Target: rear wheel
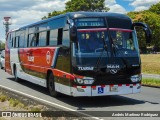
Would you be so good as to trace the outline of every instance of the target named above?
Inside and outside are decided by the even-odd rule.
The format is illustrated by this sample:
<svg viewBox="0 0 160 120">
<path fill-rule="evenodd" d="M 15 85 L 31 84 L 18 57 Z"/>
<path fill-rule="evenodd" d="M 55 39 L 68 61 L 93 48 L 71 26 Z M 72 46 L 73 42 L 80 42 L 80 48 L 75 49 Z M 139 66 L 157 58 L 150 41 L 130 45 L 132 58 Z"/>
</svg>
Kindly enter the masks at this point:
<svg viewBox="0 0 160 120">
<path fill-rule="evenodd" d="M 18 78 L 17 73 L 17 69 L 18 68 L 14 67 L 14 78 L 16 79 L 13 79 L 17 82 L 19 82 L 20 79 Z"/>
<path fill-rule="evenodd" d="M 55 90 L 55 86 L 54 77 L 52 73 L 50 73 L 48 79 L 48 88 L 51 96 L 56 97 L 58 97 L 59 93 Z"/>
</svg>

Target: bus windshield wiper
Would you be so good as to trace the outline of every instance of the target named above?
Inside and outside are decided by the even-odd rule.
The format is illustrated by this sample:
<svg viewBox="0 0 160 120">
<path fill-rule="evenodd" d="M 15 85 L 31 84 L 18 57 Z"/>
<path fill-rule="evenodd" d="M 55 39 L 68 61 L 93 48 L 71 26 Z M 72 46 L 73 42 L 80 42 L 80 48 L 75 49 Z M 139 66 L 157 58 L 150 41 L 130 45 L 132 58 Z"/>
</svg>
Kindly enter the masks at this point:
<svg viewBox="0 0 160 120">
<path fill-rule="evenodd" d="M 108 53 L 108 49 L 107 44 L 104 37 L 103 39 L 102 37 L 103 43 L 104 47 L 103 45 L 103 51 L 102 51 L 100 56 L 99 56 L 95 66 L 94 69 L 95 67 L 95 71 L 99 71 L 99 66 L 101 62 L 102 57 L 105 51 L 107 52 L 107 56 L 109 56 Z"/>
<path fill-rule="evenodd" d="M 111 44 L 113 52 L 116 57 L 116 53 L 117 49 L 115 42 L 114 44 L 113 39 L 114 38 L 110 37 L 112 45 Z"/>
</svg>

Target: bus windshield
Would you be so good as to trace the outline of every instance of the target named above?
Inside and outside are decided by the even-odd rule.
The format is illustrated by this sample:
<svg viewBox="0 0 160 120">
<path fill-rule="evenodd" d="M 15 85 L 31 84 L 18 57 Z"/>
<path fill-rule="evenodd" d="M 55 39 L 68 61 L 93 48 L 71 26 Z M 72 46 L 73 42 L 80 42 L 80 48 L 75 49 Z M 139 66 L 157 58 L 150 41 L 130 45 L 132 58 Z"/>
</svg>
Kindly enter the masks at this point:
<svg viewBox="0 0 160 120">
<path fill-rule="evenodd" d="M 131 30 L 120 29 L 114 28 L 109 28 L 109 30 L 107 33 L 107 28 L 93 28 L 89 29 L 78 29 L 77 35 L 78 41 L 76 46 L 76 43 L 73 43 L 73 56 L 77 58 L 76 59 L 77 65 L 83 65 L 94 66 L 101 55 L 102 52 L 104 52 L 103 56 L 102 57 L 102 62 L 101 66 L 105 66 L 107 62 L 108 57 L 112 56 L 111 55 L 111 51 L 113 51 L 115 55 L 115 57 L 137 57 L 139 56 L 138 45 L 136 37 L 135 31 Z M 104 46 L 105 42 L 107 46 L 107 50 L 104 50 Z"/>
<path fill-rule="evenodd" d="M 117 56 L 120 57 L 137 57 L 137 56 L 139 52 L 138 45 L 137 37 L 136 36 L 135 31 L 131 30 L 121 29 L 114 28 L 110 28 L 109 31 L 110 35 L 110 39 L 112 43 L 113 49 L 114 50 L 115 50 Z"/>
<path fill-rule="evenodd" d="M 104 30 L 102 29 L 89 29 L 91 30 L 80 29 L 82 30 L 78 30 L 78 51 L 84 53 L 94 53 L 99 51 L 103 49 L 104 44 L 103 42 L 106 37 L 106 34 Z"/>
</svg>

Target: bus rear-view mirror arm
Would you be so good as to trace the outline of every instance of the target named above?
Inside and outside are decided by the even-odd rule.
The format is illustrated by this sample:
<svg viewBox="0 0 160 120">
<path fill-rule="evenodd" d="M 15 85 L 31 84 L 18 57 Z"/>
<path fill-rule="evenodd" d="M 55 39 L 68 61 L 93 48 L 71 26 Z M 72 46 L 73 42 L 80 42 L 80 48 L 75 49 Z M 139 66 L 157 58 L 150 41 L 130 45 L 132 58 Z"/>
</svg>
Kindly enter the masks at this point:
<svg viewBox="0 0 160 120">
<path fill-rule="evenodd" d="M 151 42 L 152 33 L 150 28 L 147 24 L 140 22 L 135 22 L 137 23 L 133 23 L 133 28 L 137 26 L 139 27 L 143 27 L 144 33 L 145 31 L 146 43 L 150 44 L 148 43 L 152 43 Z"/>
<path fill-rule="evenodd" d="M 70 35 L 71 41 L 76 43 L 77 41 L 77 30 L 76 26 L 72 26 L 70 29 Z"/>
</svg>

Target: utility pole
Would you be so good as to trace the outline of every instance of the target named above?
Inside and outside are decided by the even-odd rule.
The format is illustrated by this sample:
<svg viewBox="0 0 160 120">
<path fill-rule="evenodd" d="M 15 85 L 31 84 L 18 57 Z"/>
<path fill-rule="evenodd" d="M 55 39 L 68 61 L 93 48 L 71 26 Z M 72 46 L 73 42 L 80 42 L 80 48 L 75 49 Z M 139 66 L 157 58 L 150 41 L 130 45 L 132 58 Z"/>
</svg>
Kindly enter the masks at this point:
<svg viewBox="0 0 160 120">
<path fill-rule="evenodd" d="M 13 24 L 11 22 L 11 17 L 4 17 L 4 21 L 3 24 L 5 27 L 5 31 L 7 36 L 7 32 L 9 31 L 9 25 Z"/>
</svg>

